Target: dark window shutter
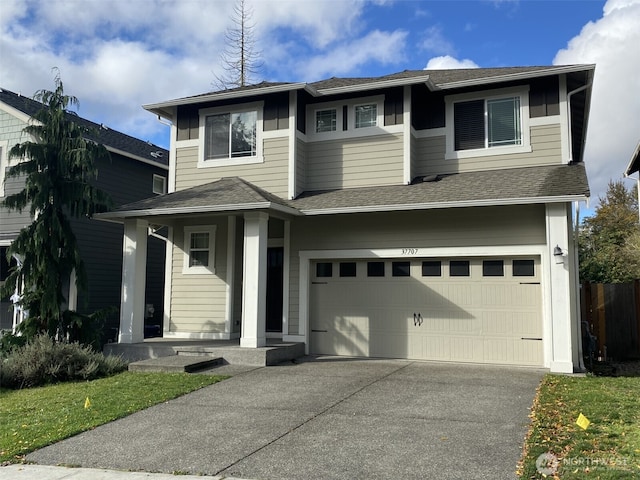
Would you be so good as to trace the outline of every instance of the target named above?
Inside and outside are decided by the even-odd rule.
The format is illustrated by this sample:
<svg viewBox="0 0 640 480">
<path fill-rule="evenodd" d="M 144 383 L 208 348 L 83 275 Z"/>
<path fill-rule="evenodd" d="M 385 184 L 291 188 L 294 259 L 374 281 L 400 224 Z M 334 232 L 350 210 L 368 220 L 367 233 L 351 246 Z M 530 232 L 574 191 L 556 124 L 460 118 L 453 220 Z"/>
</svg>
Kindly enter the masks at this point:
<svg viewBox="0 0 640 480">
<path fill-rule="evenodd" d="M 484 104 L 484 100 L 475 100 L 473 101 L 454 103 L 454 132 L 455 150 L 462 150 L 484 148 L 485 144 Z"/>
</svg>

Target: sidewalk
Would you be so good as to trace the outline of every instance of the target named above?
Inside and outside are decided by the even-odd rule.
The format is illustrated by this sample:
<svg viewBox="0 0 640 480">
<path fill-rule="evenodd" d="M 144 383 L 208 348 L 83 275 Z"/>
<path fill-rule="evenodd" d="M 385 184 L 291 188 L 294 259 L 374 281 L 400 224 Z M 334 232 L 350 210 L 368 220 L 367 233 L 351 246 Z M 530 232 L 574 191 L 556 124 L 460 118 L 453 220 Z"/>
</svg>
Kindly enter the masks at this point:
<svg viewBox="0 0 640 480">
<path fill-rule="evenodd" d="M 172 474 L 137 472 L 130 472 L 111 470 L 83 468 L 73 468 L 49 466 L 45 465 L 14 464 L 0 467 L 0 480 L 223 480 L 235 480 L 231 477 Z"/>
</svg>

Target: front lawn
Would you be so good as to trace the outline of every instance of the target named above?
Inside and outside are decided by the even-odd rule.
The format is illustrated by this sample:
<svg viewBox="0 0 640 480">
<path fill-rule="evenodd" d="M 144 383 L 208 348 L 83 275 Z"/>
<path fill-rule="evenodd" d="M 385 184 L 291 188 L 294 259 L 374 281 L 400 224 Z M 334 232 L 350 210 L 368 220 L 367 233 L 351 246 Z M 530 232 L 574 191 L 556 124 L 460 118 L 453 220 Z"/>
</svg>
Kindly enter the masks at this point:
<svg viewBox="0 0 640 480">
<path fill-rule="evenodd" d="M 543 479 L 545 473 L 548 478 L 613 480 L 640 478 L 640 377 L 576 377 L 547 375 L 541 384 L 531 413 L 532 423 L 518 471 L 522 479 Z M 575 423 L 581 412 L 591 423 L 585 431 Z"/>
<path fill-rule="evenodd" d="M 222 380 L 227 377 L 208 375 L 125 372 L 114 376 L 86 382 L 73 382 L 20 390 L 0 389 L 0 462 L 19 462 L 24 455 L 37 449 L 95 427 Z"/>
</svg>

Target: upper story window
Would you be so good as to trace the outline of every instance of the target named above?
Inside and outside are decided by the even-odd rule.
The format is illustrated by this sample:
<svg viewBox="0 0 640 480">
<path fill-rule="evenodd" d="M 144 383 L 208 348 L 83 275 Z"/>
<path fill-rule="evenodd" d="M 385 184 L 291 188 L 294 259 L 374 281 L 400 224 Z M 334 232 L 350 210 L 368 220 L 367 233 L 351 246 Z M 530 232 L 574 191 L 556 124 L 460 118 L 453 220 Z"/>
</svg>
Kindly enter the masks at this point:
<svg viewBox="0 0 640 480">
<path fill-rule="evenodd" d="M 152 190 L 154 194 L 165 194 L 166 192 L 166 177 L 161 175 L 153 174 L 153 181 Z"/>
<path fill-rule="evenodd" d="M 198 166 L 202 167 L 254 163 L 261 163 L 262 104 L 248 104 L 238 108 L 220 107 L 222 108 L 205 109 L 200 111 L 200 156 Z"/>
<path fill-rule="evenodd" d="M 320 110 L 316 111 L 315 120 L 315 131 L 316 133 L 336 131 L 337 127 L 337 109 L 333 108 L 334 109 L 330 109 Z"/>
<path fill-rule="evenodd" d="M 402 125 L 384 126 L 384 95 L 377 96 L 309 105 L 307 111 L 307 125 L 313 125 L 313 130 L 308 133 L 308 140 L 312 141 L 323 140 L 329 140 L 376 135 L 383 133 L 398 132 L 402 130 Z"/>
<path fill-rule="evenodd" d="M 531 152 L 529 129 L 528 88 L 524 87 L 488 91 L 483 94 L 473 93 L 448 96 L 446 100 L 447 149 L 446 158 L 469 158 L 467 157 Z"/>
<path fill-rule="evenodd" d="M 355 128 L 373 127 L 377 125 L 377 104 L 373 103 L 372 104 L 360 105 L 355 105 Z"/>
</svg>

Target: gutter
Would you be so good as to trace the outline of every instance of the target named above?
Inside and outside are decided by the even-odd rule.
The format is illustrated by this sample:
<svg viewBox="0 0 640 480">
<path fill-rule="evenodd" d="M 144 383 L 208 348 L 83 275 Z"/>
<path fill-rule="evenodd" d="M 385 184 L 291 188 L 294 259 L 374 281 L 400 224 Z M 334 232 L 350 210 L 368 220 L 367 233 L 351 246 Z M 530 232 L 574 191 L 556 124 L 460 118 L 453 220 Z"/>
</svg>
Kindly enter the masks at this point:
<svg viewBox="0 0 640 480">
<path fill-rule="evenodd" d="M 469 200 L 463 201 L 440 202 L 392 205 L 380 205 L 330 208 L 320 209 L 299 209 L 305 216 L 358 213 L 369 213 L 398 211 L 419 210 L 487 206 L 500 206 L 551 203 L 562 203 L 578 201 L 587 201 L 588 196 L 584 195 L 568 195 L 566 196 L 536 197 L 529 197 L 506 199 Z"/>
</svg>

